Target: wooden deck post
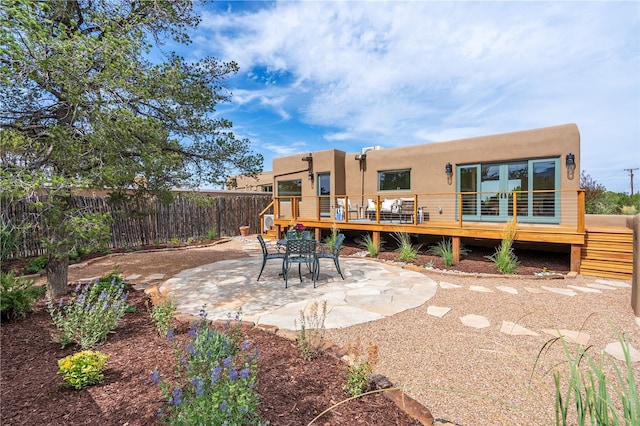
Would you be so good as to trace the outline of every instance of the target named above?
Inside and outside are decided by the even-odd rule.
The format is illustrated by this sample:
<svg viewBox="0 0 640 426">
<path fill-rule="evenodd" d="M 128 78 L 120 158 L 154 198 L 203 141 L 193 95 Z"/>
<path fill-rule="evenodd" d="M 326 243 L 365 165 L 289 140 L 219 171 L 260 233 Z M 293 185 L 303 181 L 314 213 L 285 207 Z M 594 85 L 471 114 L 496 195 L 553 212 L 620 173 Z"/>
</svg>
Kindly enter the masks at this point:
<svg viewBox="0 0 640 426">
<path fill-rule="evenodd" d="M 380 233 L 379 231 L 375 231 L 372 233 L 372 237 L 374 245 L 378 248 L 378 252 L 380 249 Z"/>
<path fill-rule="evenodd" d="M 452 237 L 452 244 L 453 260 L 454 264 L 458 263 L 460 260 L 460 253 L 461 241 L 460 237 Z"/>
<path fill-rule="evenodd" d="M 571 244 L 570 263 L 570 271 L 572 272 L 579 273 L 580 271 L 581 259 L 582 245 Z"/>
</svg>

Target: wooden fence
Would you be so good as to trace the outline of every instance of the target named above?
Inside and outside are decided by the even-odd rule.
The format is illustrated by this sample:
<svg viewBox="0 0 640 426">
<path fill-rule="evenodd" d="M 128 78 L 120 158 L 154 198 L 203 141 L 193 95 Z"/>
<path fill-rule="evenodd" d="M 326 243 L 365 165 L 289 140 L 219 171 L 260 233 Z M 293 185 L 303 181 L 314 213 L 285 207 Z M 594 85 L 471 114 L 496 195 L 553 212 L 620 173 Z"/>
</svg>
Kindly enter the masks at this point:
<svg viewBox="0 0 640 426">
<path fill-rule="evenodd" d="M 115 207 L 108 203 L 108 197 L 74 197 L 73 202 L 75 207 L 85 212 L 109 213 L 113 219 L 111 226 L 111 238 L 106 248 L 136 247 L 167 243 L 175 239 L 179 241 L 206 238 L 213 229 L 216 236 L 230 236 L 239 235 L 239 226 L 249 225 L 251 233 L 258 233 L 260 229 L 260 213 L 272 200 L 271 194 L 224 195 L 216 194 L 203 200 L 188 196 L 177 196 L 171 204 L 165 204 L 154 198 L 132 201 L 127 204 Z M 7 257 L 11 259 L 37 256 L 44 253 L 40 241 L 47 233 L 37 221 L 38 216 L 27 201 L 24 200 L 16 203 L 1 203 L 0 210 L 4 223 L 17 225 L 27 223 L 31 225 L 25 234 L 17 236 L 16 249 Z"/>
</svg>

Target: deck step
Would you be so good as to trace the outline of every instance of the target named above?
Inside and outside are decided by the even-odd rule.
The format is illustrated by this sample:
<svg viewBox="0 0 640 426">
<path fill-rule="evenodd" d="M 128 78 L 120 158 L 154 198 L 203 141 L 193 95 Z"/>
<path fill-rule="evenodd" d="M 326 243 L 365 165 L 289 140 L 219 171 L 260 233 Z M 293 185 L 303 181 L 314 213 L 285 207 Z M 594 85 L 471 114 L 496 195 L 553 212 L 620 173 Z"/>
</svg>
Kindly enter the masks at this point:
<svg viewBox="0 0 640 426">
<path fill-rule="evenodd" d="M 606 228 L 590 228 L 586 230 L 585 241 L 581 251 L 581 260 L 580 273 L 584 275 L 588 275 L 628 280 L 632 279 L 633 269 L 633 230 L 626 228 Z"/>
</svg>

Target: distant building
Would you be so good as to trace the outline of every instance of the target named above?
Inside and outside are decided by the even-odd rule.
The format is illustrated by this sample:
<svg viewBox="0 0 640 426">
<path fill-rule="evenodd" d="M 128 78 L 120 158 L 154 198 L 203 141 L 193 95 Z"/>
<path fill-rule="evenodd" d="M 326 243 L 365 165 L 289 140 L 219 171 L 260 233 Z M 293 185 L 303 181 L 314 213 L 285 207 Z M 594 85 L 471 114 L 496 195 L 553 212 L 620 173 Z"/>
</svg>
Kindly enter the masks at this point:
<svg viewBox="0 0 640 426">
<path fill-rule="evenodd" d="M 254 178 L 241 175 L 228 177 L 226 188 L 228 190 L 251 192 L 273 192 L 273 172 L 268 171 L 260 173 Z"/>
</svg>

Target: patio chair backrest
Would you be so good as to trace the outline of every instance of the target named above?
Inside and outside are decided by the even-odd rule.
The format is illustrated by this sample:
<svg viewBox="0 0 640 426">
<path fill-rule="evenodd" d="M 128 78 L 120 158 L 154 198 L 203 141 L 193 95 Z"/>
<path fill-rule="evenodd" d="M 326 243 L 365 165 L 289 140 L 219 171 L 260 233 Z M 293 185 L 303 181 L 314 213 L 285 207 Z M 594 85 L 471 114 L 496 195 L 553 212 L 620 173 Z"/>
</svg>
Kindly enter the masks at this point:
<svg viewBox="0 0 640 426">
<path fill-rule="evenodd" d="M 294 239 L 288 241 L 286 250 L 287 256 L 292 255 L 296 256 L 303 255 L 312 255 L 315 253 L 316 247 L 317 242 L 314 240 Z"/>
</svg>

